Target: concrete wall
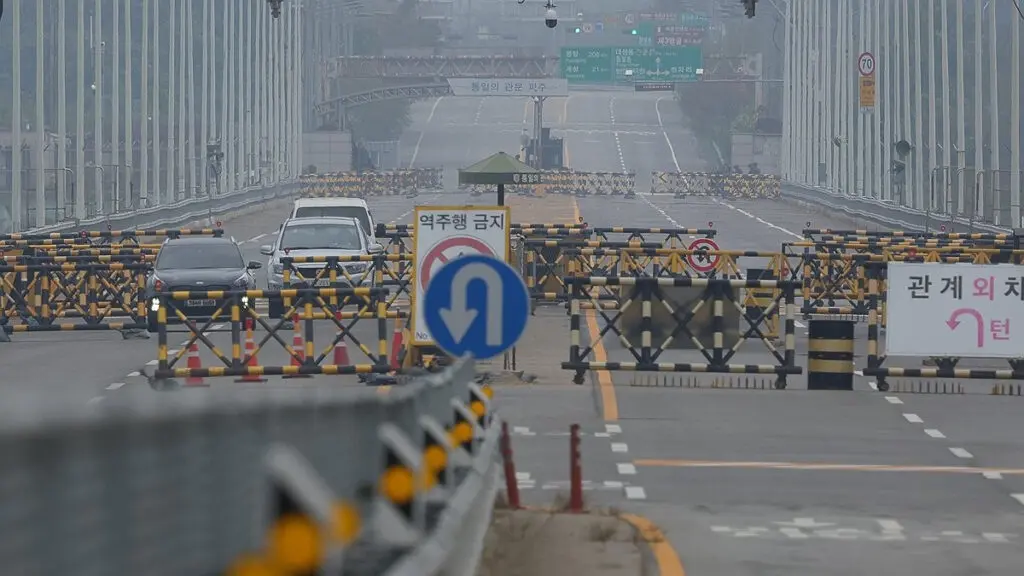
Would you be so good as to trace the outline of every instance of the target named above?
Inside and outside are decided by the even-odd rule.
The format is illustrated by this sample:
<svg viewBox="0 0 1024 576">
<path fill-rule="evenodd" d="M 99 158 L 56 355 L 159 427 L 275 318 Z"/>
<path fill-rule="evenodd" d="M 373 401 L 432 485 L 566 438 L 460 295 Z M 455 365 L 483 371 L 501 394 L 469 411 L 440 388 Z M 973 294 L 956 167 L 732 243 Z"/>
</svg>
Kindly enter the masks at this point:
<svg viewBox="0 0 1024 576">
<path fill-rule="evenodd" d="M 339 172 L 351 170 L 352 154 L 352 143 L 351 134 L 347 132 L 331 131 L 306 132 L 303 136 L 303 170 L 310 165 L 315 166 L 318 173 Z"/>
<path fill-rule="evenodd" d="M 779 165 L 780 159 L 779 155 L 781 147 L 781 135 L 763 134 L 751 134 L 733 133 L 732 138 L 732 164 L 746 170 L 748 165 L 753 162 L 757 163 L 762 174 L 781 175 Z"/>
</svg>

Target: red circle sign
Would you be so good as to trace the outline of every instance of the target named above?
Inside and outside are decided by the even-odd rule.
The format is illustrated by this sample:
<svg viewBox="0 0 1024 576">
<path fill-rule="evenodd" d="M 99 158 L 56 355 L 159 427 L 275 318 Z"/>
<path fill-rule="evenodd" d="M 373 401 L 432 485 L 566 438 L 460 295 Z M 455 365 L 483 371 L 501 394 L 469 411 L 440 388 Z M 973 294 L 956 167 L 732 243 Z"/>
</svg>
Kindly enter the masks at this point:
<svg viewBox="0 0 1024 576">
<path fill-rule="evenodd" d="M 695 270 L 703 273 L 712 271 L 717 265 L 720 259 L 719 255 L 707 255 L 691 254 L 687 256 L 687 260 L 691 267 Z M 721 249 L 712 239 L 707 238 L 700 238 L 691 243 L 689 247 L 690 251 L 703 250 L 717 251 Z"/>
<path fill-rule="evenodd" d="M 429 249 L 420 261 L 417 267 L 417 272 L 421 288 L 425 291 L 433 272 L 454 258 L 468 254 L 480 254 L 497 257 L 490 246 L 476 238 L 470 237 L 451 237 L 441 241 Z"/>
</svg>

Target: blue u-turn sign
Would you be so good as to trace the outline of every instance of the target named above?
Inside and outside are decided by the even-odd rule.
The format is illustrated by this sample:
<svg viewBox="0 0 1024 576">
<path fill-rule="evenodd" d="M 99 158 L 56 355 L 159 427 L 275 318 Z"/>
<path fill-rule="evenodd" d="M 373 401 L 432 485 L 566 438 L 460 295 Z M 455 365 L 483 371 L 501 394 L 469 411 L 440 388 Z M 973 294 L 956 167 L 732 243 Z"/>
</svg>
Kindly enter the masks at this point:
<svg viewBox="0 0 1024 576">
<path fill-rule="evenodd" d="M 525 284 L 516 270 L 501 260 L 484 255 L 471 255 L 455 259 L 437 271 L 431 279 L 424 296 L 424 318 L 436 345 L 448 354 L 456 357 L 468 354 L 479 360 L 496 357 L 514 346 L 525 330 L 530 311 L 529 295 Z"/>
</svg>

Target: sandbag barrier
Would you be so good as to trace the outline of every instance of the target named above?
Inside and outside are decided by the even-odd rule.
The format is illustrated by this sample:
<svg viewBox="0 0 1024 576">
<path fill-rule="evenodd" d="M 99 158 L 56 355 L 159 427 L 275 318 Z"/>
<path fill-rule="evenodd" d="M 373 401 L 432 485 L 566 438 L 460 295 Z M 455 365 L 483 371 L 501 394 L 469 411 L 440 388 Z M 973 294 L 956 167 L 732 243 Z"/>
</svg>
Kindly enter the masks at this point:
<svg viewBox="0 0 1024 576">
<path fill-rule="evenodd" d="M 439 168 L 416 168 L 387 171 L 344 172 L 304 175 L 300 177 L 300 197 L 355 197 L 359 198 L 402 195 L 411 197 L 423 191 L 443 190 L 443 170 Z"/>
<path fill-rule="evenodd" d="M 3 339 L 8 340 L 11 333 L 38 332 L 115 330 L 126 338 L 137 335 L 146 328 L 146 313 L 143 295 L 147 275 L 152 263 L 133 260 L 100 263 L 89 260 L 83 262 L 41 261 L 29 259 L 30 264 L 0 264 L 0 326 Z M 77 320 L 77 322 L 59 322 L 59 320 Z"/>
<path fill-rule="evenodd" d="M 157 366 L 151 378 L 152 384 L 164 387 L 175 384 L 178 378 L 194 379 L 225 376 L 258 377 L 267 375 L 294 376 L 387 373 L 392 370 L 388 360 L 388 338 L 385 314 L 386 288 L 301 288 L 276 291 L 260 290 L 236 291 L 178 291 L 157 293 L 156 329 L 158 344 Z M 272 323 L 248 304 L 258 299 L 286 299 L 291 303 L 282 318 Z M 194 346 L 209 350 L 222 365 L 204 368 L 178 367 L 178 363 Z M 284 349 L 291 360 L 291 365 L 266 366 L 255 363 L 258 354 L 272 342 Z M 376 353 L 354 335 L 352 329 L 363 318 L 376 319 Z M 335 364 L 333 351 L 343 342 L 357 349 L 370 361 L 365 363 Z M 337 330 L 326 347 L 318 351 L 315 340 L 314 321 L 323 318 L 331 321 Z M 209 316 L 199 320 L 189 317 L 184 303 L 188 300 L 214 300 L 216 308 Z M 169 318 L 185 327 L 189 339 L 172 356 L 169 351 Z M 210 339 L 214 324 L 224 325 L 218 331 L 231 332 L 231 353 L 225 354 Z M 254 347 L 243 352 L 243 334 L 249 337 L 255 329 L 263 330 Z M 356 311 L 344 311 L 345 306 L 354 306 Z M 288 329 L 294 333 L 283 336 Z"/>
<path fill-rule="evenodd" d="M 569 304 L 571 340 L 568 361 L 562 363 L 562 368 L 576 372 L 572 381 L 582 385 L 586 371 L 692 372 L 696 373 L 775 374 L 775 388 L 785 389 L 788 375 L 802 374 L 802 368 L 796 365 L 794 328 L 796 281 L 683 278 L 568 276 L 562 280 L 572 288 Z M 632 360 L 626 361 L 597 361 L 592 358 L 594 351 L 593 342 L 602 340 L 608 332 L 615 334 Z M 774 289 L 779 294 L 755 317 L 745 311 L 737 294 L 740 289 Z M 610 314 L 591 298 L 590 288 L 618 285 L 624 298 L 617 311 Z M 774 364 L 733 363 L 741 347 L 748 340 L 760 341 Z M 581 330 L 583 323 L 581 302 L 591 302 L 599 317 L 601 328 L 588 345 L 584 345 Z M 778 349 L 763 329 L 763 322 L 777 309 L 785 321 L 783 349 Z M 682 343 L 695 351 L 703 362 L 660 362 L 665 351 Z"/>
<path fill-rule="evenodd" d="M 408 311 L 393 309 L 399 306 L 399 297 L 411 298 L 410 284 L 413 258 L 411 254 L 384 254 L 378 255 L 326 256 L 302 257 L 284 257 L 280 260 L 282 267 L 282 280 L 285 286 L 318 288 L 323 287 L 368 287 L 389 288 L 389 296 L 383 300 L 387 318 L 408 318 Z M 292 303 L 286 298 L 283 303 L 287 307 Z"/>
<path fill-rule="evenodd" d="M 696 197 L 719 197 L 731 199 L 778 199 L 781 194 L 781 177 L 772 175 L 756 174 L 726 174 L 707 172 L 673 172 L 653 171 L 651 181 L 651 191 L 655 194 L 672 194 L 675 198 Z"/>
</svg>

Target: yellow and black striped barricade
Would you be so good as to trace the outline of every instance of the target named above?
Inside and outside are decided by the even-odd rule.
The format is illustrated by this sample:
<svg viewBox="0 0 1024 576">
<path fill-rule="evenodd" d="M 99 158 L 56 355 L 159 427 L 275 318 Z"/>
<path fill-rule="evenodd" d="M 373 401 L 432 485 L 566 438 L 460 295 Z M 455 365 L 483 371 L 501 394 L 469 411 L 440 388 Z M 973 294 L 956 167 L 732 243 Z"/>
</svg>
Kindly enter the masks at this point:
<svg viewBox="0 0 1024 576">
<path fill-rule="evenodd" d="M 956 368 L 961 358 L 955 357 L 934 357 L 930 359 L 934 366 L 921 368 L 888 367 L 884 366 L 887 356 L 883 353 L 880 341 L 885 315 L 885 290 L 881 281 L 885 274 L 887 263 L 877 262 L 869 262 L 865 267 L 868 280 L 867 350 L 866 363 L 862 370 L 863 376 L 875 378 L 877 391 L 886 392 L 892 387 L 888 379 L 915 379 L 926 378 L 931 379 L 984 380 L 1011 380 L 1024 381 L 1024 360 L 1017 358 L 1006 359 L 1009 368 Z M 994 384 L 991 389 L 992 395 L 1004 395 L 1012 388 L 1004 384 Z M 962 393 L 962 387 L 950 385 L 947 390 L 945 383 L 940 390 L 946 393 Z M 940 389 L 936 384 L 934 391 L 938 393 Z M 929 384 L 927 391 L 933 390 Z"/>
<path fill-rule="evenodd" d="M 45 241 L 56 242 L 86 244 L 144 244 L 140 240 L 146 238 L 179 238 L 183 236 L 208 236 L 221 237 L 225 231 L 220 228 L 199 228 L 197 229 L 151 229 L 92 231 L 66 232 L 59 232 L 38 234 L 26 233 L 13 233 L 0 235 L 0 246 L 12 241 L 23 241 L 44 243 Z"/>
<path fill-rule="evenodd" d="M 388 318 L 408 318 L 408 311 L 398 308 L 407 307 L 411 297 L 411 275 L 413 258 L 411 254 L 382 254 L 376 255 L 323 256 L 303 257 L 284 257 L 280 260 L 283 285 L 287 287 L 365 287 L 388 288 L 390 296 L 385 300 Z M 292 304 L 286 299 L 280 303 L 281 311 Z M 271 302 L 271 311 L 279 304 Z"/>
<path fill-rule="evenodd" d="M 152 267 L 149 263 L 57 263 L 0 265 L 0 323 L 4 335 L 26 332 L 84 331 L 117 330 L 126 338 L 136 335 L 145 328 L 145 304 L 142 298 L 147 274 Z M 59 322 L 59 320 L 79 320 L 76 322 Z"/>
<path fill-rule="evenodd" d="M 419 191 L 443 189 L 443 170 L 438 168 L 417 168 L 385 171 L 357 171 L 300 175 L 300 194 L 304 197 L 347 197 L 394 196 L 398 195 L 415 196 Z"/>
<path fill-rule="evenodd" d="M 785 388 L 787 376 L 803 373 L 795 363 L 794 300 L 798 286 L 796 282 L 763 280 L 627 277 L 567 277 L 563 280 L 571 286 L 570 313 L 571 342 L 568 361 L 562 363 L 562 369 L 575 371 L 574 383 L 582 383 L 586 370 L 657 372 L 689 372 L 735 374 L 775 374 L 777 388 Z M 591 335 L 589 346 L 582 342 L 582 302 L 590 300 L 588 292 L 591 287 L 619 285 L 628 298 L 615 313 L 609 314 L 594 303 L 600 317 L 598 334 Z M 765 314 L 753 320 L 745 317 L 737 294 L 739 289 L 779 289 L 779 297 L 769 305 Z M 736 354 L 747 340 L 760 340 L 772 364 L 736 363 Z M 779 308 L 785 322 L 785 336 L 782 351 L 763 332 L 763 323 L 768 314 Z M 624 350 L 609 350 L 609 356 L 629 357 L 628 361 L 593 361 L 594 343 L 610 332 L 616 336 Z M 698 362 L 666 362 L 661 359 L 675 339 L 687 339 L 698 356 Z M 620 318 L 624 311 L 639 306 L 641 317 L 640 338 L 630 340 L 620 327 Z M 663 291 L 672 288 L 693 288 L 699 293 L 688 302 L 673 302 Z M 727 309 L 735 309 L 740 320 L 735 327 L 729 324 L 725 313 Z M 729 331 L 736 335 L 734 345 L 726 342 Z M 655 323 L 658 317 L 668 319 L 662 324 Z"/>
<path fill-rule="evenodd" d="M 764 323 L 765 327 L 765 335 L 774 338 L 779 337 L 779 331 L 777 310 L 773 309 L 767 313 L 770 305 L 776 298 L 776 289 L 755 288 L 746 290 L 743 301 L 744 313 L 747 318 L 752 320 L 766 315 Z M 746 280 L 779 280 L 778 270 L 771 268 L 746 268 Z"/>
<path fill-rule="evenodd" d="M 808 390 L 853 390 L 855 347 L 855 322 L 847 320 L 813 319 L 809 321 L 807 379 Z"/>
<path fill-rule="evenodd" d="M 708 172 L 670 172 L 654 171 L 651 178 L 652 192 L 658 194 L 673 194 L 675 198 L 698 197 L 721 197 L 733 199 L 778 199 L 781 194 L 781 180 L 779 176 L 759 174 L 728 174 Z"/>
<path fill-rule="evenodd" d="M 585 248 L 623 248 L 632 246 L 638 248 L 659 248 L 658 244 L 635 242 L 613 242 L 598 240 L 586 240 L 575 238 L 565 238 L 556 240 L 525 240 L 527 276 L 525 279 L 532 298 L 537 301 L 548 302 L 563 302 L 567 296 L 566 286 L 561 279 L 565 274 L 585 269 L 590 270 L 604 269 L 600 263 L 577 263 L 576 268 L 570 268 L 568 259 L 562 255 L 563 250 Z"/>
<path fill-rule="evenodd" d="M 1007 243 L 1008 247 L 1013 245 L 1013 234 L 1007 233 L 974 233 L 936 232 L 928 232 L 897 230 L 868 230 L 864 229 L 842 230 L 807 228 L 801 231 L 803 236 L 811 240 L 819 240 L 828 237 L 866 237 L 876 239 L 898 238 L 905 239 L 930 239 L 934 240 L 987 241 L 995 243 Z"/>
<path fill-rule="evenodd" d="M 175 378 L 199 378 L 233 376 L 296 376 L 389 373 L 387 315 L 385 305 L 388 290 L 384 288 L 300 288 L 275 291 L 258 290 L 240 291 L 175 291 L 156 294 L 156 331 L 158 335 L 157 365 L 150 382 L 159 387 L 173 386 Z M 249 304 L 259 299 L 284 299 L 293 302 L 282 319 L 272 323 Z M 178 368 L 178 363 L 194 345 L 211 353 L 220 365 L 207 368 Z M 270 366 L 253 364 L 252 359 L 272 342 L 287 352 L 291 365 Z M 356 337 L 351 328 L 361 319 L 376 320 L 376 351 Z M 341 342 L 358 350 L 368 359 L 369 363 L 334 364 L 334 350 Z M 324 348 L 318 348 L 315 338 L 314 322 L 322 318 L 330 321 L 335 332 Z M 180 325 L 188 335 L 188 339 L 172 357 L 168 345 L 169 325 Z M 223 325 L 220 331 L 230 332 L 230 353 L 224 353 L 211 339 L 215 324 Z M 189 317 L 188 300 L 213 300 L 215 306 L 198 317 Z M 243 337 L 250 322 L 261 334 L 253 349 L 243 351 Z M 357 305 L 357 311 L 343 310 L 348 305 Z M 301 347 L 292 346 L 297 341 L 301 342 Z M 293 333 L 282 336 L 289 329 Z"/>
<path fill-rule="evenodd" d="M 671 248 L 686 249 L 698 238 L 714 239 L 717 234 L 717 230 L 710 228 L 670 228 L 648 227 L 596 227 L 590 229 L 595 239 L 608 241 L 643 242 L 653 242 L 661 244 L 664 248 Z"/>
</svg>

